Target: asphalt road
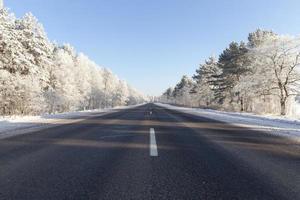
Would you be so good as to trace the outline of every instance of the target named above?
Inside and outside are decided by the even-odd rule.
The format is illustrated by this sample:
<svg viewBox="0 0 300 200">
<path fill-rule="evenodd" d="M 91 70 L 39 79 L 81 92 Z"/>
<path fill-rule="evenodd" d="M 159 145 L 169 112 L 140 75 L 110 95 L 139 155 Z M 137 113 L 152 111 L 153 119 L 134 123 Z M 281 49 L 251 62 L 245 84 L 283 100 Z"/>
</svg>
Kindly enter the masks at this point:
<svg viewBox="0 0 300 200">
<path fill-rule="evenodd" d="M 153 199 L 238 199 L 247 200 L 288 199 L 295 200 L 300 199 L 300 150 L 298 144 L 283 138 L 268 135 L 264 133 L 208 119 L 165 109 L 153 104 L 147 104 L 138 107 L 120 111 L 102 116 L 96 116 L 73 124 L 60 126 L 28 134 L 0 140 L 0 199 L 40 200 L 53 199 Z"/>
</svg>

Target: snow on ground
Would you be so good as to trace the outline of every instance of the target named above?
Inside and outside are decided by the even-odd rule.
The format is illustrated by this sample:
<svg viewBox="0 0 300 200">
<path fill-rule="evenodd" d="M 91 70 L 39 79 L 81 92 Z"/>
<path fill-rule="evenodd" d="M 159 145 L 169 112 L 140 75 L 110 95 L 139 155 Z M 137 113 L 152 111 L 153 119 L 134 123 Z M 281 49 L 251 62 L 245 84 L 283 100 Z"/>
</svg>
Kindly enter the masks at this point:
<svg viewBox="0 0 300 200">
<path fill-rule="evenodd" d="M 288 137 L 294 140 L 300 141 L 300 120 L 294 119 L 289 119 L 284 117 L 276 116 L 261 116 L 249 113 L 226 112 L 208 109 L 192 108 L 174 106 L 168 104 L 156 103 L 156 105 L 182 112 L 199 116 L 227 123 L 234 124 L 240 126 L 244 126 L 250 128 L 258 129 L 270 134 Z"/>
<path fill-rule="evenodd" d="M 136 107 L 142 105 L 141 104 L 137 105 L 131 106 L 118 107 L 107 109 L 88 110 L 84 111 L 63 113 L 50 115 L 34 116 L 20 116 L 4 117 L 0 117 L 0 139 L 2 139 L 18 135 L 32 132 L 42 130 L 42 129 L 54 127 L 59 125 L 72 123 L 76 122 L 81 121 L 90 117 L 104 115 L 110 113 L 116 112 L 118 110 L 122 109 L 126 109 Z"/>
</svg>

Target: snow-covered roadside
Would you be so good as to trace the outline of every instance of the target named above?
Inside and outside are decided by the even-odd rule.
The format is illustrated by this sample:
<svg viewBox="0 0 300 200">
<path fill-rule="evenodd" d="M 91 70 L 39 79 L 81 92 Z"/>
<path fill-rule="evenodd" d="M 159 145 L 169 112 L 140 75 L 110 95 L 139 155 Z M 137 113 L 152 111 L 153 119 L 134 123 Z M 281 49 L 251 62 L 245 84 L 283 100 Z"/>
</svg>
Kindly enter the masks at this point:
<svg viewBox="0 0 300 200">
<path fill-rule="evenodd" d="M 168 104 L 156 103 L 156 105 L 170 109 L 186 113 L 204 117 L 219 121 L 237 125 L 241 126 L 245 126 L 249 128 L 253 128 L 258 129 L 270 134 L 283 136 L 288 137 L 294 140 L 300 141 L 300 120 L 294 119 L 288 119 L 283 117 L 275 116 L 261 116 L 253 114 L 248 113 L 244 113 L 226 112 L 208 109 L 192 108 L 174 106 Z"/>
<path fill-rule="evenodd" d="M 63 113 L 50 115 L 34 116 L 22 116 L 4 117 L 0 117 L 0 139 L 2 139 L 18 135 L 32 132 L 42 130 L 42 129 L 54 127 L 59 125 L 72 123 L 86 119 L 90 117 L 94 117 L 95 115 L 100 116 L 111 113 L 115 112 L 121 109 L 127 109 L 137 107 L 143 104 L 138 104 L 140 105 L 128 106 L 118 107 L 107 109 L 88 110 L 84 111 Z"/>
</svg>

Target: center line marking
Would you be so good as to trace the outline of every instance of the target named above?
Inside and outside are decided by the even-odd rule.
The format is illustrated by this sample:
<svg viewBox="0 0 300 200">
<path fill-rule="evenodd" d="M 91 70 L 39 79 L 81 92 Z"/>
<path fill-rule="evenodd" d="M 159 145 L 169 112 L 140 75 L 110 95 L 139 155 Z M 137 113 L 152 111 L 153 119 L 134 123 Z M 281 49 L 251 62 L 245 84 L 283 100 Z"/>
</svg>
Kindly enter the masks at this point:
<svg viewBox="0 0 300 200">
<path fill-rule="evenodd" d="M 155 132 L 154 128 L 150 128 L 150 156 L 155 157 L 159 156 L 158 155 L 157 146 L 156 141 Z"/>
</svg>

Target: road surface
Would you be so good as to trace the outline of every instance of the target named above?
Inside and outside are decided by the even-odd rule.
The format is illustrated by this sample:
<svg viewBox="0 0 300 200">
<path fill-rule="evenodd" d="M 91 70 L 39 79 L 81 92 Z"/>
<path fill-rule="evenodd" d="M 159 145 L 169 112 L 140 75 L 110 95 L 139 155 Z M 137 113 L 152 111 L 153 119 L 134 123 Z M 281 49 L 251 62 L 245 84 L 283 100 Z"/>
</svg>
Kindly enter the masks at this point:
<svg viewBox="0 0 300 200">
<path fill-rule="evenodd" d="M 179 199 L 273 199 L 288 199 L 295 200 L 300 199 L 300 154 L 299 145 L 286 139 L 268 135 L 260 132 L 212 120 L 202 117 L 185 114 L 163 108 L 153 104 L 146 104 L 141 106 L 87 119 L 72 124 L 59 126 L 36 132 L 0 140 L 0 199 L 40 200 L 55 199 L 168 199 L 172 200 Z"/>
</svg>

